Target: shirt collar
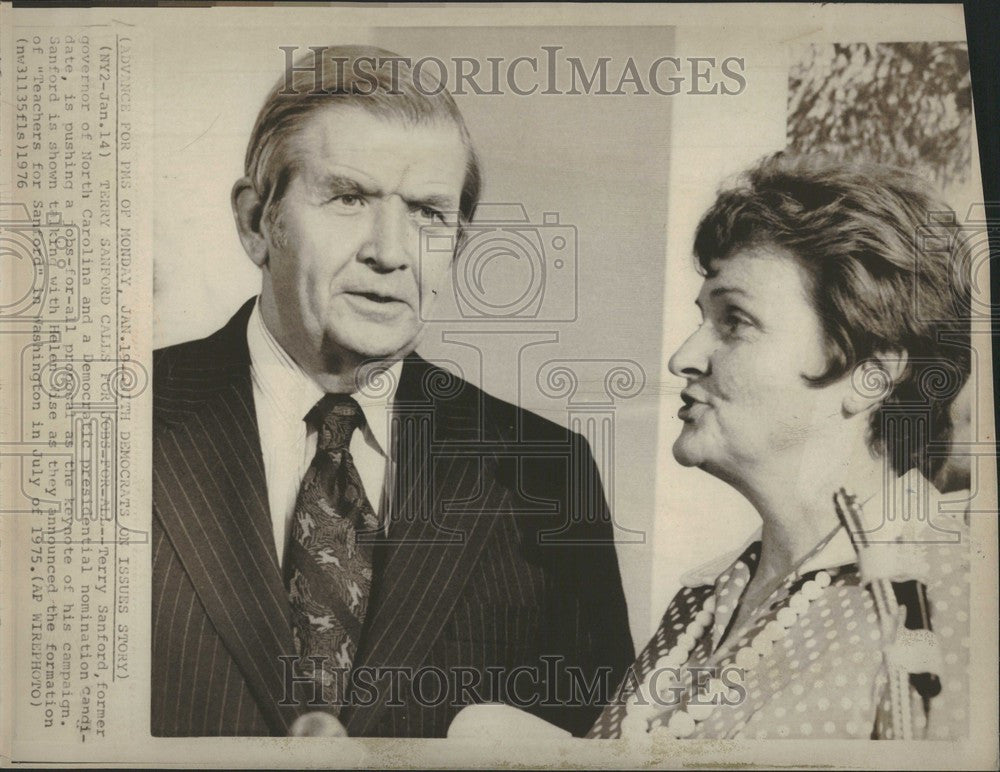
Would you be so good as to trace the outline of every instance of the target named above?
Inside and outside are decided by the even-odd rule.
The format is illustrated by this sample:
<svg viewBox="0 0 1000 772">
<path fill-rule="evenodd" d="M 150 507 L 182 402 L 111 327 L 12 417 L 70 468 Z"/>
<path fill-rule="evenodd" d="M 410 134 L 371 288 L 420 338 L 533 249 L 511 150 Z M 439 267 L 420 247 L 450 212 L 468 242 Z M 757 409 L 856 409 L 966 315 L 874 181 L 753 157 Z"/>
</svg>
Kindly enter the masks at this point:
<svg viewBox="0 0 1000 772">
<path fill-rule="evenodd" d="M 693 587 L 711 585 L 736 562 L 742 562 L 753 572 L 759 557 L 761 537 L 761 530 L 759 527 L 744 543 L 743 547 L 701 566 L 685 575 L 681 580 L 684 586 Z M 835 568 L 857 563 L 857 554 L 846 530 L 840 528 L 825 546 L 802 564 L 789 579 L 795 579 L 814 571 L 827 568 Z"/>
<path fill-rule="evenodd" d="M 943 495 L 916 469 L 911 469 L 908 473 L 894 480 L 894 501 L 902 503 L 904 496 L 909 497 L 906 505 L 908 517 L 899 517 L 885 523 L 879 541 L 904 540 L 905 534 L 889 533 L 922 526 L 926 528 L 942 502 L 961 502 L 967 500 L 968 492 L 964 491 Z M 683 586 L 694 587 L 714 584 L 719 577 L 737 561 L 742 562 L 753 570 L 756 566 L 762 529 L 758 527 L 744 542 L 743 546 L 695 569 L 681 578 Z M 817 570 L 838 568 L 858 564 L 857 553 L 847 530 L 841 527 L 825 545 L 798 568 L 793 578 L 799 578 Z M 883 494 L 879 492 L 863 504 L 867 522 L 873 524 L 882 520 Z M 756 549 L 755 557 L 750 560 L 750 553 Z"/>
<path fill-rule="evenodd" d="M 825 569 L 839 568 L 857 563 L 857 553 L 847 531 L 841 526 L 823 547 L 805 561 L 788 577 L 788 581 L 794 581 L 810 573 Z M 755 572 L 760 553 L 762 529 L 758 528 L 750 538 L 736 560 L 743 563 L 750 569 L 751 573 Z"/>
<path fill-rule="evenodd" d="M 247 330 L 247 340 L 251 362 L 251 374 L 254 384 L 266 397 L 282 422 L 289 427 L 299 428 L 305 417 L 325 393 L 313 379 L 297 364 L 266 327 L 262 316 L 259 297 L 252 311 Z M 401 360 L 395 362 L 384 372 L 372 377 L 366 387 L 353 394 L 364 414 L 368 429 L 366 435 L 383 455 L 387 455 L 389 419 L 389 413 L 398 385 L 402 364 Z"/>
<path fill-rule="evenodd" d="M 825 545 L 814 555 L 805 561 L 796 571 L 796 579 L 809 573 L 825 569 L 839 568 L 857 563 L 858 558 L 855 548 L 847 531 L 842 526 Z"/>
</svg>

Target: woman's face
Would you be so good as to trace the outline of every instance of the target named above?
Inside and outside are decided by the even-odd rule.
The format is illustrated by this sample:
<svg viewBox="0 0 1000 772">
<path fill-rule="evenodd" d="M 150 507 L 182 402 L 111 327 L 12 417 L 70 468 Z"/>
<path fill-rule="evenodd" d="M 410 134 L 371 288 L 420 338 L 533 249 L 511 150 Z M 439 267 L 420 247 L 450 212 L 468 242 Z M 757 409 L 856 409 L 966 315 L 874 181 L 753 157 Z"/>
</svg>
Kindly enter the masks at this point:
<svg viewBox="0 0 1000 772">
<path fill-rule="evenodd" d="M 830 430 L 841 420 L 844 391 L 840 382 L 824 387 L 812 387 L 802 376 L 818 376 L 826 370 L 821 323 L 808 299 L 803 270 L 790 253 L 775 246 L 747 248 L 713 264 L 714 273 L 705 279 L 696 302 L 704 320 L 670 359 L 670 372 L 687 380 L 678 416 L 684 423 L 673 448 L 675 458 L 684 466 L 698 466 L 730 482 L 737 482 L 756 469 L 774 469 L 776 463 L 800 464 L 806 451 L 823 438 L 838 435 Z"/>
</svg>

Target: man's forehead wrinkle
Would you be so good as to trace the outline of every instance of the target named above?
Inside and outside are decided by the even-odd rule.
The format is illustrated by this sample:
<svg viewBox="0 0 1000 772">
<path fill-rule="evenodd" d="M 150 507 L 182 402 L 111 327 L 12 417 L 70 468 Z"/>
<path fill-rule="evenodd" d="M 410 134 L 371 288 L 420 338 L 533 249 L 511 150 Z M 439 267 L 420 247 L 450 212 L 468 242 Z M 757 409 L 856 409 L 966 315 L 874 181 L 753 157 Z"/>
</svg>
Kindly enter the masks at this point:
<svg viewBox="0 0 1000 772">
<path fill-rule="evenodd" d="M 442 179 L 417 180 L 415 188 L 408 178 L 413 165 L 408 165 L 401 170 L 398 176 L 394 174 L 392 181 L 378 180 L 363 169 L 347 164 L 337 163 L 328 168 L 309 167 L 309 184 L 313 187 L 323 190 L 341 185 L 357 187 L 367 194 L 377 196 L 396 194 L 409 201 L 431 201 L 458 205 L 452 190 L 453 185 L 447 181 Z"/>
<path fill-rule="evenodd" d="M 458 126 L 448 121 L 406 121 L 394 116 L 384 116 L 354 107 L 319 109 L 307 117 L 289 139 L 288 160 L 294 156 L 295 173 L 303 187 L 315 199 L 337 191 L 381 198 L 396 194 L 411 207 L 428 206 L 438 210 L 458 212 L 467 169 L 469 151 Z"/>
<path fill-rule="evenodd" d="M 363 169 L 346 163 L 336 163 L 328 166 L 318 166 L 310 167 L 310 174 L 317 184 L 324 186 L 346 182 L 372 189 L 376 193 L 379 185 L 371 175 Z"/>
<path fill-rule="evenodd" d="M 402 132 L 413 137 L 421 137 L 420 143 L 411 138 L 408 144 L 412 147 L 434 143 L 428 142 L 427 138 L 431 132 L 440 131 L 442 136 L 446 133 L 453 134 L 454 138 L 459 146 L 466 147 L 460 128 L 456 123 L 445 119 L 412 121 L 392 114 L 381 114 L 369 111 L 361 107 L 340 105 L 320 109 L 305 117 L 303 126 L 299 133 L 317 133 L 324 144 L 333 147 L 349 147 L 353 138 L 344 132 L 344 125 L 366 117 L 396 132 Z M 332 116 L 343 117 L 343 122 L 323 120 Z M 363 137 L 362 141 L 368 141 L 371 137 Z M 387 140 L 384 144 L 393 144 Z"/>
<path fill-rule="evenodd" d="M 351 151 L 340 148 L 335 158 L 326 157 L 318 159 L 308 167 L 311 180 L 318 185 L 327 185 L 341 181 L 353 182 L 375 193 L 397 192 L 402 195 L 407 192 L 408 186 L 417 185 L 421 190 L 410 191 L 417 199 L 430 195 L 454 197 L 451 192 L 454 182 L 440 176 L 435 159 L 418 158 L 408 159 L 397 169 L 390 163 L 382 162 L 386 156 L 369 150 L 363 151 L 372 159 L 372 165 L 360 166 L 350 160 Z M 423 179 L 419 176 L 426 173 L 434 174 L 431 178 Z"/>
</svg>

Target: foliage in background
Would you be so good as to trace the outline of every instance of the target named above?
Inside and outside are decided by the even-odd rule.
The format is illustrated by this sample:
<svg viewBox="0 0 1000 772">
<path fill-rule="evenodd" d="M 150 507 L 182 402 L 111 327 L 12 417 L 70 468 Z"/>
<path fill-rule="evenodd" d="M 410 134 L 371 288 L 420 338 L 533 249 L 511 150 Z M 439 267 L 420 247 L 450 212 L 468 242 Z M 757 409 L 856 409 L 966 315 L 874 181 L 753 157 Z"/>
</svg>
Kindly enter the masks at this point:
<svg viewBox="0 0 1000 772">
<path fill-rule="evenodd" d="M 911 169 L 932 178 L 942 188 L 964 183 L 969 179 L 971 156 L 971 96 L 968 52 L 965 43 L 939 42 L 932 43 L 842 44 L 809 46 L 789 75 L 788 145 L 799 152 L 823 151 L 839 158 L 865 158 Z"/>
</svg>

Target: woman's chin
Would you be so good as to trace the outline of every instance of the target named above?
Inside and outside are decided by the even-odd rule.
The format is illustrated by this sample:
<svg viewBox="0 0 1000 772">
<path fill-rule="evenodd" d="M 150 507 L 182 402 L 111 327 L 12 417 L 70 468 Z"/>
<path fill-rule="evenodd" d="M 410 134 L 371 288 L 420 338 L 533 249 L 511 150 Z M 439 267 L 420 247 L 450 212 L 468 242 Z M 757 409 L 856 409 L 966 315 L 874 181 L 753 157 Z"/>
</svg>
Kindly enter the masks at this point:
<svg viewBox="0 0 1000 772">
<path fill-rule="evenodd" d="M 692 445 L 689 439 L 682 434 L 674 443 L 672 449 L 673 455 L 676 461 L 681 465 L 687 467 L 698 466 L 704 462 L 703 454 L 699 452 Z"/>
</svg>

